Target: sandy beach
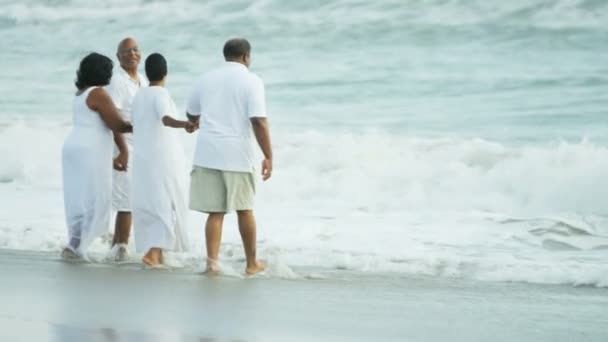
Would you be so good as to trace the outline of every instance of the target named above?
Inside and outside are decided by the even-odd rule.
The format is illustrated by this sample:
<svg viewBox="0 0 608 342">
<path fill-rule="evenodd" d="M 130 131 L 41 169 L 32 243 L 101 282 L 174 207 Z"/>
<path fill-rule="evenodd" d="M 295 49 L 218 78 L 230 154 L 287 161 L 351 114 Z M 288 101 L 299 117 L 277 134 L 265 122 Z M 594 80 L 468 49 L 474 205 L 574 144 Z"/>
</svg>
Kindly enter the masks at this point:
<svg viewBox="0 0 608 342">
<path fill-rule="evenodd" d="M 490 283 L 441 278 L 406 278 L 388 275 L 368 276 L 336 271 L 318 270 L 319 279 L 303 279 L 291 280 L 267 278 L 208 277 L 195 270 L 149 271 L 136 264 L 121 265 L 64 263 L 55 254 L 0 250 L 0 340 L 5 341 L 254 341 L 490 341 L 606 341 L 608 337 L 608 292 L 604 288 L 534 285 L 518 283 Z"/>
</svg>

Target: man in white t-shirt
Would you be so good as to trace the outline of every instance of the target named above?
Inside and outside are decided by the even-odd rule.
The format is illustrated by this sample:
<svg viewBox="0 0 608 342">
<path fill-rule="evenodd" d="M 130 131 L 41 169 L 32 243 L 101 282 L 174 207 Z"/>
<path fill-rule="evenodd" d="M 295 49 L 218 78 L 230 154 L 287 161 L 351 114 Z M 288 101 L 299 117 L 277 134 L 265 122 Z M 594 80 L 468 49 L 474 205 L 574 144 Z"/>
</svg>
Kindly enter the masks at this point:
<svg viewBox="0 0 608 342">
<path fill-rule="evenodd" d="M 272 172 L 272 151 L 267 119 L 264 84 L 258 76 L 249 71 L 251 46 L 246 39 L 237 38 L 226 41 L 223 51 L 226 63 L 222 66 L 203 75 L 195 85 L 187 105 L 187 114 L 190 121 L 197 124 L 200 128 L 191 178 L 190 201 L 190 209 L 208 214 L 206 225 L 207 271 L 213 273 L 219 272 L 217 261 L 221 239 L 222 228 L 225 214 L 233 210 L 237 212 L 239 227 L 247 260 L 246 273 L 250 275 L 263 271 L 265 265 L 256 259 L 256 223 L 253 211 L 255 192 L 255 150 L 254 137 L 264 154 L 261 170 L 263 180 L 269 179 Z"/>
<path fill-rule="evenodd" d="M 117 212 L 115 223 L 115 228 L 110 257 L 117 261 L 124 261 L 128 258 L 127 248 L 131 227 L 130 182 L 131 174 L 128 167 L 129 153 L 132 148 L 132 134 L 124 134 L 123 136 L 115 135 L 116 147 L 115 152 L 112 197 L 112 209 Z M 147 79 L 137 71 L 141 58 L 141 54 L 137 42 L 132 38 L 125 38 L 119 43 L 116 55 L 120 63 L 120 67 L 114 69 L 111 82 L 106 88 L 116 106 L 124 120 L 131 122 L 131 109 L 133 98 L 140 87 L 144 87 L 148 85 Z M 126 149 L 120 147 L 123 139 Z"/>
</svg>

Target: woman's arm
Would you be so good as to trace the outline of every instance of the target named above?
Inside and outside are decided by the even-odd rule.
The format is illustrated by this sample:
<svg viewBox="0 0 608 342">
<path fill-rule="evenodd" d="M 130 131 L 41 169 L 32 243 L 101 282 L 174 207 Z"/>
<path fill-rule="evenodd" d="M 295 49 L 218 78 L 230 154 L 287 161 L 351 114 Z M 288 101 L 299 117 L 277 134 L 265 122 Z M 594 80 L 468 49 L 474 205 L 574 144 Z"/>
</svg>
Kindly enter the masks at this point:
<svg viewBox="0 0 608 342">
<path fill-rule="evenodd" d="M 99 113 L 100 117 L 109 128 L 113 131 L 114 141 L 119 150 L 119 154 L 113 161 L 113 168 L 119 171 L 126 171 L 128 164 L 128 148 L 123 136 L 122 133 L 132 132 L 132 125 L 121 117 L 110 96 L 103 88 L 96 88 L 91 92 L 86 101 L 88 107 L 93 110 Z"/>
<path fill-rule="evenodd" d="M 186 130 L 187 132 L 191 133 L 196 130 L 195 124 L 189 121 L 178 120 L 173 118 L 173 117 L 166 115 L 162 117 L 162 121 L 164 125 L 164 126 L 168 127 L 177 128 L 182 128 Z"/>
<path fill-rule="evenodd" d="M 101 118 L 108 127 L 115 133 L 127 133 L 132 132 L 133 128 L 131 124 L 123 119 L 120 115 L 111 98 L 107 92 L 102 88 L 95 88 L 89 95 L 86 101 L 89 108 L 94 111 L 98 112 Z"/>
</svg>

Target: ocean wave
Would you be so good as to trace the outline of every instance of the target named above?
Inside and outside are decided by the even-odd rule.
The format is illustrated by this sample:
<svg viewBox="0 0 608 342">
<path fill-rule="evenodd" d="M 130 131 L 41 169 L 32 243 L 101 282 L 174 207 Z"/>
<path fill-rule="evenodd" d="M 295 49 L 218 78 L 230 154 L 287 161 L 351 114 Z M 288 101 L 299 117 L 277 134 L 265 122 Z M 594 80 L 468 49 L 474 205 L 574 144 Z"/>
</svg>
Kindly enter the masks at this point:
<svg viewBox="0 0 608 342">
<path fill-rule="evenodd" d="M 521 282 L 541 284 L 555 284 L 581 286 L 608 287 L 608 267 L 605 263 L 605 249 L 588 251 L 567 247 L 563 243 L 555 242 L 555 246 L 541 251 L 531 249 L 509 250 L 476 250 L 466 245 L 447 247 L 421 246 L 404 234 L 400 238 L 393 235 L 381 237 L 382 229 L 369 237 L 365 242 L 375 239 L 399 239 L 403 250 L 399 252 L 378 252 L 367 250 L 354 251 L 346 246 L 341 248 L 324 248 L 323 242 L 306 240 L 304 246 L 294 247 L 275 238 L 260 241 L 257 254 L 268 262 L 269 269 L 267 276 L 292 279 L 305 279 L 343 271 L 362 273 L 371 275 L 384 274 L 411 277 L 436 277 L 498 282 Z M 0 248 L 41 251 L 59 254 L 65 243 L 64 232 L 60 230 L 49 231 L 48 227 L 32 227 L 16 230 L 0 226 Z M 194 272 L 199 272 L 205 264 L 204 243 L 195 229 L 191 226 L 190 233 L 193 238 L 192 252 L 176 254 L 169 253 L 168 258 L 174 264 Z M 225 238 L 221 248 L 220 263 L 224 271 L 230 275 L 240 276 L 245 256 L 238 239 Z M 107 260 L 111 235 L 106 235 L 91 246 L 90 259 L 92 263 L 112 263 Z M 131 261 L 138 262 L 142 255 L 132 252 Z"/>
<path fill-rule="evenodd" d="M 354 210 L 376 210 L 391 211 L 433 208 L 437 210 L 469 210 L 508 211 L 538 214 L 553 213 L 561 211 L 606 214 L 605 204 L 608 200 L 608 179 L 604 176 L 608 166 L 608 146 L 586 141 L 576 143 L 560 142 L 526 145 L 508 144 L 480 139 L 450 138 L 424 138 L 380 131 L 335 133 L 318 131 L 290 132 L 277 131 L 275 139 L 277 162 L 277 174 L 274 181 L 277 185 L 264 192 L 265 200 L 279 203 L 295 199 L 301 201 L 314 197 L 316 203 Z M 13 182 L 26 187 L 50 186 L 56 188 L 61 186 L 60 150 L 69 128 L 60 123 L 31 125 L 24 123 L 17 123 L 0 129 L 0 152 L 3 156 L 3 162 L 0 166 L 0 178 L 4 183 Z M 184 136 L 185 154 L 190 161 L 194 148 L 195 136 Z"/>
<path fill-rule="evenodd" d="M 457 277 L 496 281 L 512 281 L 607 286 L 605 256 L 608 245 L 608 218 L 605 207 L 608 197 L 608 182 L 604 175 L 608 165 L 608 147 L 588 141 L 573 143 L 558 142 L 529 145 L 508 144 L 480 139 L 416 137 L 379 131 L 364 132 L 276 131 L 273 136 L 276 151 L 275 172 L 271 181 L 259 185 L 257 216 L 260 222 L 260 251 L 278 257 L 283 265 L 365 272 L 392 272 L 415 276 Z M 0 205 L 5 210 L 0 222 L 0 248 L 52 251 L 60 250 L 65 238 L 61 186 L 60 148 L 68 129 L 63 123 L 40 122 L 31 124 L 21 122 L 4 126 L 0 132 L 0 150 L 4 162 L 0 167 Z M 200 264 L 204 245 L 200 232 L 203 218 L 191 211 L 189 230 L 195 252 L 183 256 L 183 263 Z M 227 229 L 221 258 L 229 263 L 241 262 L 242 252 L 237 230 Z M 184 152 L 191 157 L 196 137 L 184 135 Z M 100 257 L 107 249 L 107 244 L 100 240 L 91 248 Z M 236 226 L 232 216 L 226 224 Z"/>
<path fill-rule="evenodd" d="M 478 25 L 498 25 L 536 27 L 548 29 L 587 28 L 605 29 L 608 19 L 608 4 L 603 1 L 571 0 L 519 0 L 506 2 L 475 0 L 420 0 L 407 2 L 391 0 L 357 3 L 344 0 L 329 1 L 322 3 L 301 3 L 272 0 L 267 1 L 253 0 L 227 3 L 218 0 L 202 2 L 190 0 L 154 1 L 116 1 L 92 2 L 84 0 L 46 3 L 34 0 L 26 0 L 18 2 L 5 1 L 0 8 L 0 16 L 21 23 L 55 22 L 101 18 L 109 19 L 154 17 L 162 13 L 164 18 L 178 22 L 203 18 L 206 25 L 225 24 L 241 20 L 256 21 L 268 28 L 288 27 L 305 29 L 310 28 L 345 31 L 360 26 L 373 26 L 391 28 L 406 28 L 411 25 L 463 26 Z"/>
</svg>

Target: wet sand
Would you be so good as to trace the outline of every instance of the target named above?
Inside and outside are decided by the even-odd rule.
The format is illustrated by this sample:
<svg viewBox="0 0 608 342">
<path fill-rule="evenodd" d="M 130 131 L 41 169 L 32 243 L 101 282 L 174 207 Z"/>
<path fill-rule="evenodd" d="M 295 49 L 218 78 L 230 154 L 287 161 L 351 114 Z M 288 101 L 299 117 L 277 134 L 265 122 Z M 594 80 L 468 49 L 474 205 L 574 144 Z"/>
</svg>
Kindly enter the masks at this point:
<svg viewBox="0 0 608 342">
<path fill-rule="evenodd" d="M 441 278 L 408 278 L 392 275 L 367 275 L 325 270 L 317 270 L 324 278 L 290 280 L 270 278 L 207 277 L 194 270 L 150 271 L 136 265 L 75 264 L 62 262 L 55 254 L 0 250 L 0 341 L 261 341 L 584 341 L 608 341 L 608 290 L 587 287 L 551 286 L 514 283 L 490 283 Z"/>
</svg>

